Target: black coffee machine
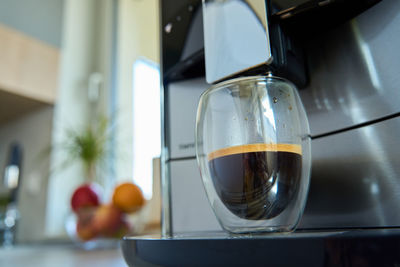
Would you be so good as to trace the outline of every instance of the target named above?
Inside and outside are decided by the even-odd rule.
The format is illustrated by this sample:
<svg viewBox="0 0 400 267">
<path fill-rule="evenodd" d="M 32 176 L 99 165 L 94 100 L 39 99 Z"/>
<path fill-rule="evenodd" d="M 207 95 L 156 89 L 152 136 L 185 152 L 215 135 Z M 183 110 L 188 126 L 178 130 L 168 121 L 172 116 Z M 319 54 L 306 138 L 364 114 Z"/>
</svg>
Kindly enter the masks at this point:
<svg viewBox="0 0 400 267">
<path fill-rule="evenodd" d="M 238 263 L 243 262 L 235 255 L 235 241 L 223 233 L 207 201 L 196 162 L 194 146 L 194 124 L 199 96 L 213 83 L 240 76 L 271 72 L 295 83 L 305 106 L 311 129 L 312 147 L 312 171 L 310 189 L 304 215 L 295 233 L 287 239 L 280 237 L 257 237 L 239 238 L 238 247 L 250 247 L 254 254 L 258 256 L 256 246 L 263 249 L 260 255 L 283 256 L 278 247 L 290 248 L 292 240 L 295 244 L 297 252 L 308 254 L 308 259 L 297 256 L 281 258 L 271 262 L 286 265 L 302 263 L 315 266 L 334 265 L 334 260 L 358 260 L 346 256 L 346 248 L 357 256 L 371 255 L 370 262 L 382 264 L 395 262 L 400 246 L 397 229 L 400 225 L 400 154 L 398 136 L 400 132 L 400 81 L 398 73 L 400 66 L 400 33 L 400 2 L 393 0 L 325 0 L 319 1 L 297 0 L 246 1 L 204 0 L 204 4 L 233 2 L 246 6 L 254 13 L 267 34 L 268 44 L 261 59 L 239 69 L 230 62 L 229 52 L 232 42 L 214 54 L 227 53 L 212 64 L 219 68 L 207 66 L 204 59 L 207 55 L 207 46 L 205 51 L 204 27 L 207 23 L 200 0 L 181 1 L 161 0 L 161 23 L 163 139 L 162 166 L 163 196 L 163 240 L 171 239 L 177 241 L 170 247 L 159 240 L 152 243 L 144 239 L 126 239 L 124 244 L 147 245 L 154 244 L 158 251 L 175 246 L 190 253 L 190 248 L 206 253 L 204 246 L 219 250 L 221 257 L 232 258 Z M 130 245 L 125 245 L 124 253 L 127 260 L 144 256 L 129 250 Z M 239 56 L 258 58 L 254 49 L 241 49 Z M 195 256 L 194 260 L 207 264 L 205 257 Z M 214 68 L 210 75 L 218 73 L 210 79 L 208 71 Z M 235 27 L 230 27 L 231 31 L 235 39 Z M 372 241 L 377 246 L 375 251 L 370 245 Z M 175 262 L 179 262 L 179 256 L 174 255 Z M 224 67 L 232 68 L 224 74 Z M 374 256 L 380 257 L 380 261 L 376 262 Z M 313 248 L 316 255 L 309 255 Z"/>
</svg>

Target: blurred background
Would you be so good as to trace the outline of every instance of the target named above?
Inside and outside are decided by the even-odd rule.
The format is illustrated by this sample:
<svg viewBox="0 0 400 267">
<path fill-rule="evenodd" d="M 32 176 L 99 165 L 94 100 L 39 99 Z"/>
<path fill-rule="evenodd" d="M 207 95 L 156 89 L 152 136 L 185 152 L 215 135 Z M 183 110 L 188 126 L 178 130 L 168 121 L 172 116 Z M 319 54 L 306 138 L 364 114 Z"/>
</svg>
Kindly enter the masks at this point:
<svg viewBox="0 0 400 267">
<path fill-rule="evenodd" d="M 5 229 L 11 231 L 10 242 L 21 243 L 69 239 L 64 223 L 71 214 L 70 201 L 71 195 L 80 184 L 93 181 L 103 187 L 102 202 L 109 202 L 115 185 L 127 181 L 133 182 L 140 187 L 146 200 L 146 206 L 134 215 L 141 232 L 158 231 L 160 220 L 159 176 L 160 134 L 159 27 L 159 0 L 0 0 L 0 184 L 1 229 L 4 240 Z M 92 129 L 94 137 L 102 138 L 100 151 L 92 161 L 77 154 L 73 143 L 88 129 Z"/>
</svg>

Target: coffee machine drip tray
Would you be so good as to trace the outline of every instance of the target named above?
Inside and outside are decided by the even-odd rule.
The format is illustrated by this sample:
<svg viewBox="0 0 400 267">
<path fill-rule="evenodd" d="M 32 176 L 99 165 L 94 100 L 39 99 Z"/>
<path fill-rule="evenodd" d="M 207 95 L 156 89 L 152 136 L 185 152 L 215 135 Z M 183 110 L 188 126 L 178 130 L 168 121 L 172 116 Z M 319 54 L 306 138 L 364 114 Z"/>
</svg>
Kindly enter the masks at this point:
<svg viewBox="0 0 400 267">
<path fill-rule="evenodd" d="M 121 245 L 124 257 L 129 266 L 254 266 L 397 266 L 400 262 L 400 228 L 395 229 L 369 229 L 328 232 L 321 232 L 299 231 L 291 234 L 253 235 L 231 235 L 221 232 L 213 232 L 177 235 L 170 238 L 162 238 L 158 236 L 126 237 L 122 240 Z"/>
</svg>

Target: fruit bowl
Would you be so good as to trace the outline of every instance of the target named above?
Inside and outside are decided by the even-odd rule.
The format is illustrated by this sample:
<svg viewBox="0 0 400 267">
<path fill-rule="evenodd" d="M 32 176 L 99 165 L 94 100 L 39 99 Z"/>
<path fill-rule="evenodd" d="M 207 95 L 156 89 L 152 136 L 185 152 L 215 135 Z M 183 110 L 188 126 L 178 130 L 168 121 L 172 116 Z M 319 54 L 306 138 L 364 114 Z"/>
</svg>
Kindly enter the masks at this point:
<svg viewBox="0 0 400 267">
<path fill-rule="evenodd" d="M 132 234 L 133 227 L 131 225 L 128 221 L 125 215 L 115 208 L 108 205 L 101 205 L 101 206 L 93 208 L 81 210 L 78 214 L 74 213 L 70 213 L 67 217 L 65 224 L 66 231 L 71 240 L 80 247 L 87 250 L 95 249 L 108 248 L 117 246 L 120 239 L 125 235 Z"/>
<path fill-rule="evenodd" d="M 71 212 L 68 216 L 65 222 L 66 230 L 71 239 L 85 249 L 90 249 L 107 247 L 117 245 L 119 240 L 124 236 L 129 234 L 133 234 L 133 228 L 130 222 L 131 215 L 140 210 L 144 204 L 144 199 L 140 188 L 131 183 L 123 183 L 115 187 L 111 201 L 108 203 L 101 203 L 98 186 L 93 184 L 84 184 L 78 187 L 74 192 L 71 199 Z"/>
</svg>

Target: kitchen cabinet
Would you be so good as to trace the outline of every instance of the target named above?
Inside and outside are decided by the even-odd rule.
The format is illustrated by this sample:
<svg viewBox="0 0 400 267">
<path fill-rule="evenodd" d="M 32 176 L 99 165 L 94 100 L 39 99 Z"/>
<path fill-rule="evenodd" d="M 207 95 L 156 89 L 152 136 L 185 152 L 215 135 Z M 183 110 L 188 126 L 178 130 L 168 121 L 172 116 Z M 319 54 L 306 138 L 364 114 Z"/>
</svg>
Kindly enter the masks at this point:
<svg viewBox="0 0 400 267">
<path fill-rule="evenodd" d="M 19 116 L 41 106 L 51 105 L 55 102 L 58 79 L 58 74 L 60 53 L 58 48 L 52 46 L 15 30 L 0 23 L 0 124 Z"/>
</svg>

